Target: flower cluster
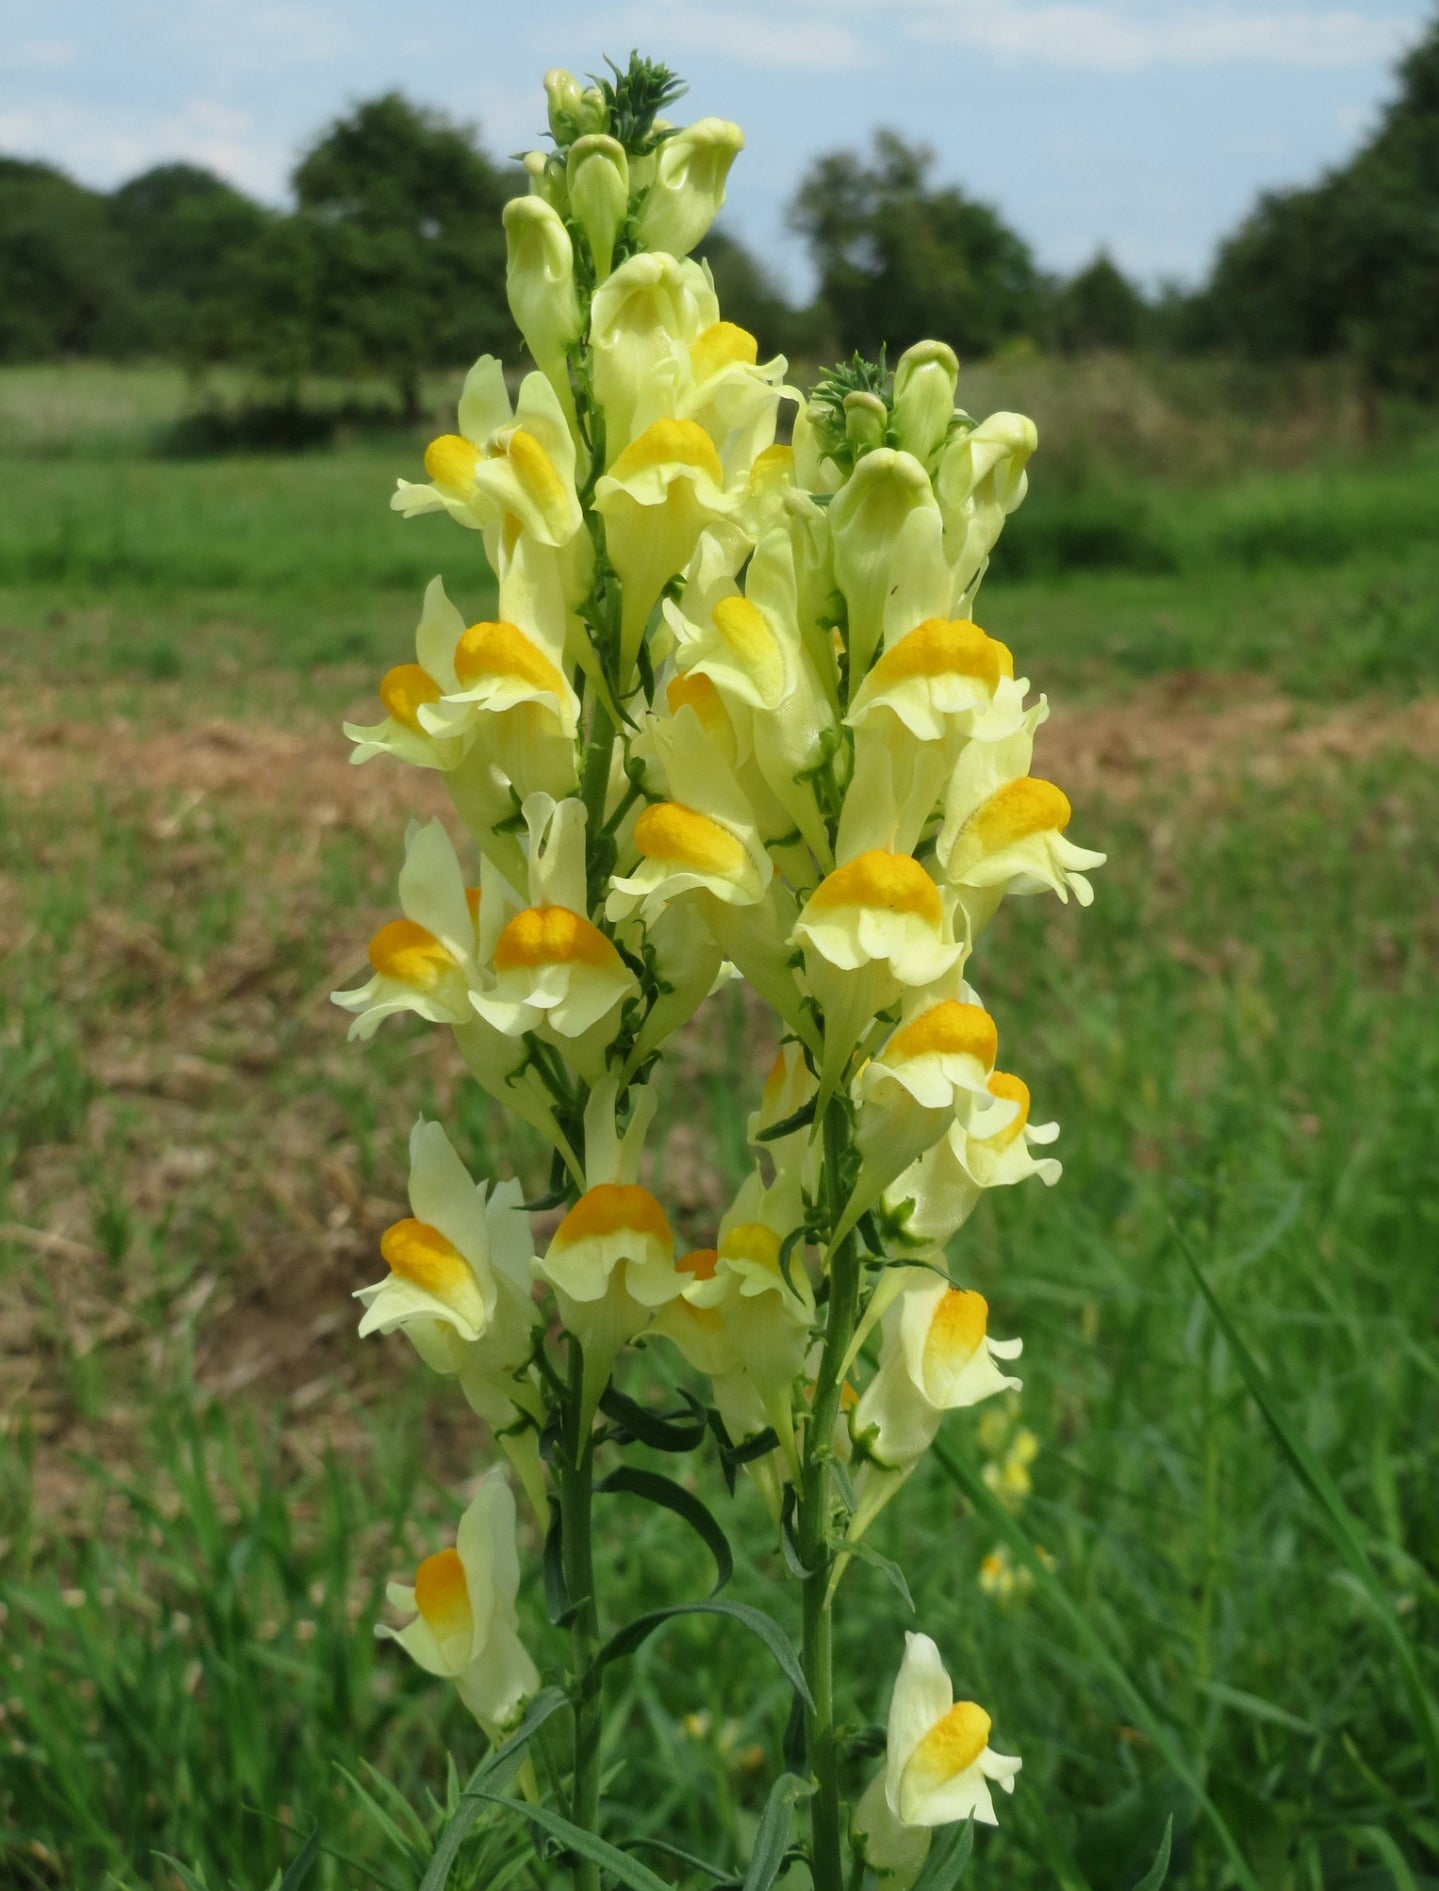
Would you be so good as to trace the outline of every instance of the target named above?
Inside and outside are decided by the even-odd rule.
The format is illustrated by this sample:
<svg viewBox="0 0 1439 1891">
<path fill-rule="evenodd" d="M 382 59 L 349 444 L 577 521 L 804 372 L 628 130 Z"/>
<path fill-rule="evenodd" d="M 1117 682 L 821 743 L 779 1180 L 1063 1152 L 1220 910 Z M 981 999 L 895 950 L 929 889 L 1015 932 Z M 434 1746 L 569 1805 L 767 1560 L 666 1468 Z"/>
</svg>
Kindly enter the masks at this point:
<svg viewBox="0 0 1439 1891">
<path fill-rule="evenodd" d="M 1068 839 L 1069 800 L 1030 766 L 1045 699 L 1032 703 L 1008 648 L 974 621 L 976 594 L 1006 517 L 1023 499 L 1035 428 L 1015 413 L 976 421 L 955 407 L 958 360 L 941 341 L 908 348 L 891 376 L 859 360 L 825 377 L 807 402 L 719 306 L 708 266 L 690 257 L 720 205 L 742 134 L 715 118 L 676 131 L 655 115 L 674 86 L 639 60 L 604 86 L 547 74 L 553 150 L 526 158 L 531 190 L 506 208 L 509 304 L 536 366 L 514 388 L 490 356 L 468 374 L 454 431 L 430 443 L 423 482 L 400 482 L 392 504 L 406 517 L 438 510 L 480 535 L 498 586 L 494 618 L 472 623 L 435 578 L 420 610 L 414 655 L 380 680 L 381 721 L 349 729 L 358 762 L 382 755 L 440 774 L 458 820 L 410 827 L 394 916 L 369 941 L 369 979 L 337 995 L 361 1039 L 402 1010 L 447 1029 L 475 1081 L 548 1141 L 562 1220 L 538 1248 L 516 1183 L 476 1184 L 438 1123 L 419 1122 L 411 1141 L 410 1215 L 383 1236 L 387 1278 L 363 1291 L 363 1332 L 400 1330 L 490 1426 L 541 1517 L 555 1493 L 567 1560 L 579 1555 L 596 1416 L 626 1349 L 642 1337 L 669 1345 L 705 1386 L 717 1433 L 758 1484 L 828 1606 L 849 1550 L 921 1460 L 947 1413 L 1006 1388 L 1021 1342 L 990 1337 L 985 1298 L 948 1277 L 944 1250 L 987 1189 L 1060 1174 L 1023 1080 L 999 1067 L 999 1028 L 969 979 L 979 938 L 1006 896 L 1093 897 L 1085 874 L 1103 859 Z M 782 1044 L 749 1121 L 751 1167 L 703 1247 L 681 1252 L 665 1204 L 644 1182 L 664 1048 L 717 987 L 737 975 L 779 1016 Z M 912 1635 L 894 1692 L 886 1766 L 852 1813 L 851 1841 L 893 1891 L 913 1881 L 936 1823 L 994 1816 L 987 1781 L 1011 1788 L 1018 1763 L 990 1752 L 985 1711 L 954 1699 L 933 1641 Z M 516 1630 L 514 1500 L 492 1472 L 445 1549 L 393 1596 L 415 1616 L 398 1638 L 498 1736 L 539 1684 Z M 828 1883 L 836 1828 L 831 1731 L 811 1718 L 816 1883 Z M 574 1817 L 587 1811 L 577 1742 Z M 550 1357 L 558 1324 L 569 1371 Z"/>
</svg>

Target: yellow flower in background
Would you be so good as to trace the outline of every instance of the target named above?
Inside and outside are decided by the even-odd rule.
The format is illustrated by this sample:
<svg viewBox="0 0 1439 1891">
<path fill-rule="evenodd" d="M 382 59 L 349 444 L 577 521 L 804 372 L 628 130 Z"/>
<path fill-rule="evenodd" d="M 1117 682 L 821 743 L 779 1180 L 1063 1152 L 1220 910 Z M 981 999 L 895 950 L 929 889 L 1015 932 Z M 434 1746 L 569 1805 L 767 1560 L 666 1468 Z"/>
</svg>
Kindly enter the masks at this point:
<svg viewBox="0 0 1439 1891">
<path fill-rule="evenodd" d="M 350 1038 L 368 1039 L 386 1016 L 408 1009 L 436 1023 L 461 1024 L 471 1015 L 471 993 L 480 983 L 477 963 L 479 891 L 465 886 L 453 845 L 438 818 L 424 825 L 413 823 L 406 838 L 405 860 L 399 876 L 399 897 L 403 918 L 385 923 L 372 938 L 367 952 L 373 975 L 364 986 L 330 994 L 334 1003 L 358 1014 L 350 1029 Z"/>
<path fill-rule="evenodd" d="M 459 1522 L 455 1544 L 421 1563 L 411 1585 L 391 1583 L 386 1593 L 392 1606 L 413 1615 L 405 1627 L 376 1626 L 377 1637 L 395 1639 L 426 1672 L 455 1681 L 459 1695 L 495 1744 L 521 1716 L 525 1702 L 539 1690 L 540 1676 L 519 1637 L 516 1604 L 519 1580 L 514 1498 L 501 1472 L 488 1474 Z"/>
<path fill-rule="evenodd" d="M 565 547 L 583 527 L 574 481 L 575 448 L 561 402 L 542 372 L 525 376 L 513 411 L 499 360 L 483 355 L 469 372 L 458 408 L 459 434 L 441 436 L 426 449 L 425 462 L 429 485 L 399 480 L 390 505 L 407 517 L 442 509 L 464 526 L 484 532 L 491 567 L 498 572 L 518 533 L 526 530 L 546 546 Z"/>
</svg>

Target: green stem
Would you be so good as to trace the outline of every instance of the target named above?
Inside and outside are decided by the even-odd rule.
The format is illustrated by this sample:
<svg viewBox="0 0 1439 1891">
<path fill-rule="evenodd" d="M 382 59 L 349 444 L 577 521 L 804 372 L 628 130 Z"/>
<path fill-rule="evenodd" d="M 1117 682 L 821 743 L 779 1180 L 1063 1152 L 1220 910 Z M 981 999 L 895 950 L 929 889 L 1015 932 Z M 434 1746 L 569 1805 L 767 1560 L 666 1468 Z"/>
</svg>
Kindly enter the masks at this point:
<svg viewBox="0 0 1439 1891">
<path fill-rule="evenodd" d="M 593 1443 L 591 1437 L 577 1437 L 582 1381 L 582 1352 L 577 1342 L 571 1339 L 567 1398 L 570 1435 L 557 1464 L 562 1538 L 562 1559 L 569 1604 L 573 1611 L 571 1639 L 575 1689 L 573 1766 L 570 1807 L 571 1821 L 588 1833 L 598 1829 L 602 1718 L 601 1676 L 592 1670 L 599 1641 L 592 1552 Z M 575 1856 L 573 1863 L 574 1891 L 600 1891 L 599 1867 L 594 1861 Z"/>
<path fill-rule="evenodd" d="M 805 1441 L 797 1517 L 797 1547 L 805 1571 L 802 1600 L 802 1662 L 814 1704 L 807 1716 L 808 1758 L 817 1786 L 810 1802 L 813 1891 L 843 1891 L 837 1742 L 834 1730 L 829 1528 L 832 1512 L 830 1465 L 833 1431 L 839 1414 L 845 1361 L 858 1316 L 861 1270 L 860 1252 L 851 1234 L 831 1257 L 827 1324 Z M 824 1183 L 833 1217 L 840 1213 L 848 1126 L 843 1103 L 833 1098 L 824 1116 Z"/>
<path fill-rule="evenodd" d="M 587 859 L 587 895 L 590 912 L 596 913 L 608 877 L 614 852 L 613 842 L 604 832 L 604 818 L 614 744 L 617 732 L 610 715 L 596 691 L 580 783 L 580 794 L 586 809 Z"/>
</svg>

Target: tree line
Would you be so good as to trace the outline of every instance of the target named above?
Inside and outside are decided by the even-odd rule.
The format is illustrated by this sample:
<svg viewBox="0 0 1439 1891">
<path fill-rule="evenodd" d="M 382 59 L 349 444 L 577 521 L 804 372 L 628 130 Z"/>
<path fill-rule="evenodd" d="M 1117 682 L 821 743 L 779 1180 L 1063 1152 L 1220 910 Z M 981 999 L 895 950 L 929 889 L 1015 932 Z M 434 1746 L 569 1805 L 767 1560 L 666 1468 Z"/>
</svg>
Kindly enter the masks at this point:
<svg viewBox="0 0 1439 1891">
<path fill-rule="evenodd" d="M 172 358 L 194 371 L 232 362 L 295 400 L 308 376 L 385 376 L 406 416 L 417 414 L 422 374 L 517 345 L 505 302 L 501 206 L 527 185 L 523 170 L 489 158 L 474 131 L 392 93 L 360 105 L 325 129 L 292 172 L 293 210 L 274 212 L 197 166 L 164 164 L 104 195 L 44 164 L 0 157 L 0 362 L 84 356 Z M 727 315 L 794 356 L 897 352 L 926 333 L 941 333 L 972 358 L 1025 341 L 1067 354 L 1106 349 L 1226 353 L 1260 360 L 1353 359 L 1377 386 L 1426 397 L 1439 391 L 1439 17 L 1403 62 L 1381 124 L 1354 158 L 1310 187 L 1267 194 L 1220 248 L 1204 285 L 1147 296 L 1103 253 L 1068 280 L 1047 274 L 997 210 L 934 178 L 931 153 L 889 131 L 877 132 L 869 149 L 821 155 L 802 179 L 788 218 L 813 260 L 819 292 L 808 308 L 790 306 L 760 261 L 722 232 L 704 245 Z"/>
</svg>

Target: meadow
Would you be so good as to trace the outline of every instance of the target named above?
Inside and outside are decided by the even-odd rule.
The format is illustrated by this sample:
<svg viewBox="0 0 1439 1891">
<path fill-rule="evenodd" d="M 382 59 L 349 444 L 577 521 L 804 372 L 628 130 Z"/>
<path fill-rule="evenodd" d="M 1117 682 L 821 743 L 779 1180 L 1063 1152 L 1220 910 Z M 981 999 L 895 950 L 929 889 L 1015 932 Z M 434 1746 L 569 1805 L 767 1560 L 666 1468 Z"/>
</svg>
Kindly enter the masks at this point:
<svg viewBox="0 0 1439 1891">
<path fill-rule="evenodd" d="M 1024 1394 L 951 1419 L 911 1498 L 875 1527 L 963 1690 L 995 1706 L 995 1743 L 1026 1762 L 999 1832 L 980 1834 L 966 1884 L 1134 1891 L 1172 1818 L 1170 1884 L 1198 1891 L 1415 1891 L 1439 1886 L 1439 1324 L 1436 1313 L 1439 905 L 1439 433 L 1419 415 L 1390 416 L 1378 440 L 1350 389 L 1017 360 L 960 382 L 969 405 L 1033 410 L 1042 430 L 1031 498 L 1000 544 L 979 615 L 1054 705 L 1035 764 L 1070 792 L 1079 842 L 1109 852 L 1091 913 L 1011 901 L 986 949 L 984 994 L 1066 1162 L 1059 1189 L 994 1191 L 956 1244 L 955 1265 L 1026 1345 Z M 473 1420 L 392 1346 L 355 1340 L 352 1289 L 378 1276 L 378 1233 L 403 1210 L 405 1133 L 418 1108 L 459 1121 L 476 1171 L 539 1177 L 535 1147 L 464 1086 L 435 1037 L 395 1024 L 360 1051 L 327 1002 L 389 910 L 404 818 L 426 797 L 379 762 L 351 769 L 338 722 L 371 716 L 377 672 L 407 658 L 421 588 L 437 569 L 472 618 L 493 599 L 477 537 L 384 511 L 395 473 L 414 476 L 423 440 L 347 427 L 311 453 L 186 456 L 178 376 L 79 368 L 0 374 L 0 1448 L 0 1886 L 263 1891 L 320 1835 L 305 1884 L 409 1890 L 483 1741 L 456 1702 L 371 1637 L 386 1583 L 439 1544 L 482 1449 Z M 653 1640 L 613 1681 L 612 1829 L 648 1837 L 644 1861 L 677 1886 L 722 1883 L 746 1851 L 783 1733 L 784 1693 L 763 1658 L 701 1622 Z M 743 1127 L 769 1057 L 735 987 L 703 1014 L 656 1172 L 683 1239 L 699 1242 L 744 1162 Z M 881 1719 L 908 1614 L 881 1566 L 848 1576 L 838 1663 L 855 1732 Z M 704 1581 L 688 1544 L 646 1521 L 611 1542 L 601 1604 L 612 1625 Z M 560 1882 L 511 1827 L 480 1822 L 451 1881 L 474 1889 Z M 740 1554 L 731 1593 L 743 1600 L 777 1564 L 756 1498 L 694 1466 Z M 532 1527 L 521 1611 L 532 1646 L 564 1659 L 545 1612 Z"/>
</svg>

